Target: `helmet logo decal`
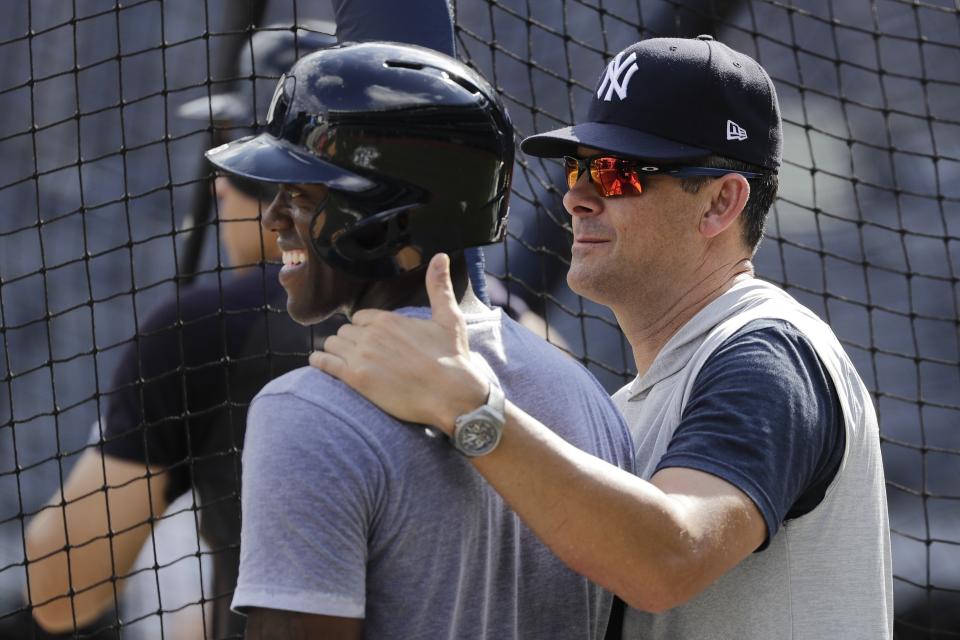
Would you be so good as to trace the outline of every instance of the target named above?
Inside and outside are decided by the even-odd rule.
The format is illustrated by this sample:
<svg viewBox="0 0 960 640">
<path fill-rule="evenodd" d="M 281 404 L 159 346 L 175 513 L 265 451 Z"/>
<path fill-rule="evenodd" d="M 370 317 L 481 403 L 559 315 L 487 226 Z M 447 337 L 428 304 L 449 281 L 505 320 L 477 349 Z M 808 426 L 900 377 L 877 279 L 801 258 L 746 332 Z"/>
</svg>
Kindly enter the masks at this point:
<svg viewBox="0 0 960 640">
<path fill-rule="evenodd" d="M 598 99 L 606 92 L 601 98 L 605 101 L 611 101 L 614 91 L 621 101 L 627 98 L 627 89 L 633 74 L 639 69 L 636 63 L 636 52 L 632 52 L 625 60 L 622 51 L 608 64 L 603 78 L 596 94 Z"/>
</svg>

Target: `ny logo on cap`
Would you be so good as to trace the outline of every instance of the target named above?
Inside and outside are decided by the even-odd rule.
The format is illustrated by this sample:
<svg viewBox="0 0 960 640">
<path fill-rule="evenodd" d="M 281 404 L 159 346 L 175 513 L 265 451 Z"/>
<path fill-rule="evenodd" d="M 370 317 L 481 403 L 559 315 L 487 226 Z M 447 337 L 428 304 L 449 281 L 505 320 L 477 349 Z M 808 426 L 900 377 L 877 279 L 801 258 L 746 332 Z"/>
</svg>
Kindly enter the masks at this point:
<svg viewBox="0 0 960 640">
<path fill-rule="evenodd" d="M 633 74 L 638 70 L 638 66 L 635 62 L 636 58 L 636 52 L 632 52 L 624 61 L 622 57 L 624 52 L 620 52 L 608 65 L 602 81 L 597 92 L 597 98 L 600 99 L 602 94 L 606 91 L 602 98 L 605 101 L 611 101 L 614 90 L 621 101 L 627 97 L 627 87 Z"/>
<path fill-rule="evenodd" d="M 728 120 L 726 124 L 726 136 L 727 140 L 737 140 L 739 141 L 746 140 L 748 136 L 746 130 L 731 120 Z"/>
</svg>

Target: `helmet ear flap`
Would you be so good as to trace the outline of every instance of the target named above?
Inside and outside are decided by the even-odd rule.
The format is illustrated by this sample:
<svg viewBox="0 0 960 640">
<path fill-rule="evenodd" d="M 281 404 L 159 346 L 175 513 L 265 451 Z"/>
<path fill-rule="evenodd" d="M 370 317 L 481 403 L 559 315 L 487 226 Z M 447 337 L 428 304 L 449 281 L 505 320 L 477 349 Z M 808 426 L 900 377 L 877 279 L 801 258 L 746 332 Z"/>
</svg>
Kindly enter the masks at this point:
<svg viewBox="0 0 960 640">
<path fill-rule="evenodd" d="M 389 256 L 410 243 L 409 225 L 410 216 L 419 205 L 414 203 L 391 209 L 361 220 L 333 236 L 333 249 L 347 260 L 367 262 Z"/>
</svg>

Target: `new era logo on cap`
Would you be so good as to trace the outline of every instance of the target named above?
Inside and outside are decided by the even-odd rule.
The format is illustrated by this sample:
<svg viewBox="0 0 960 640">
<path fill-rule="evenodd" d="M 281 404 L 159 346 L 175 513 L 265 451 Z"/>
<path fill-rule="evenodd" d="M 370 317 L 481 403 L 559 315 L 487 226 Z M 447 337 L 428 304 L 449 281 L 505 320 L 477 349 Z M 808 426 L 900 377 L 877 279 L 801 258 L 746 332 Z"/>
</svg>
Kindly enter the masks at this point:
<svg viewBox="0 0 960 640">
<path fill-rule="evenodd" d="M 630 79 L 638 69 L 636 62 L 636 52 L 632 52 L 625 60 L 622 51 L 609 63 L 597 92 L 597 98 L 610 102 L 615 91 L 620 100 L 627 99 L 627 89 Z"/>
<path fill-rule="evenodd" d="M 746 130 L 731 120 L 728 120 L 726 124 L 726 140 L 735 140 L 742 141 L 748 138 Z"/>
</svg>

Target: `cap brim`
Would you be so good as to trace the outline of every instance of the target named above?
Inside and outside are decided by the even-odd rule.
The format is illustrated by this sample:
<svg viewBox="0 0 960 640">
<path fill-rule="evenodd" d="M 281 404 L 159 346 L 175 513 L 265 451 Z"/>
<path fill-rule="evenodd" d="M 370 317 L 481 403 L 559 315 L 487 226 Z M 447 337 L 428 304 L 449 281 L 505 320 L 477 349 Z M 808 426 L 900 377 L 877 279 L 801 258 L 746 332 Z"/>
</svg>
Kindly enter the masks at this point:
<svg viewBox="0 0 960 640">
<path fill-rule="evenodd" d="M 185 103 L 177 109 L 177 116 L 187 119 L 207 121 L 211 120 L 222 122 L 241 123 L 252 119 L 251 109 L 247 106 L 251 96 L 246 96 L 247 103 L 244 102 L 245 97 L 239 93 L 225 93 L 194 99 Z"/>
<path fill-rule="evenodd" d="M 208 160 L 221 170 L 246 178 L 264 182 L 294 184 L 323 184 L 333 189 L 350 192 L 361 192 L 375 187 L 375 183 L 364 177 L 325 161 L 267 133 L 254 137 L 246 137 L 209 150 L 205 154 Z"/>
<path fill-rule="evenodd" d="M 521 150 L 527 154 L 538 157 L 559 157 L 567 155 L 577 155 L 577 147 L 585 147 L 628 157 L 650 160 L 664 161 L 689 160 L 708 156 L 712 153 L 706 149 L 694 147 L 651 135 L 635 129 L 609 123 L 587 122 L 531 136 L 521 141 Z"/>
</svg>

